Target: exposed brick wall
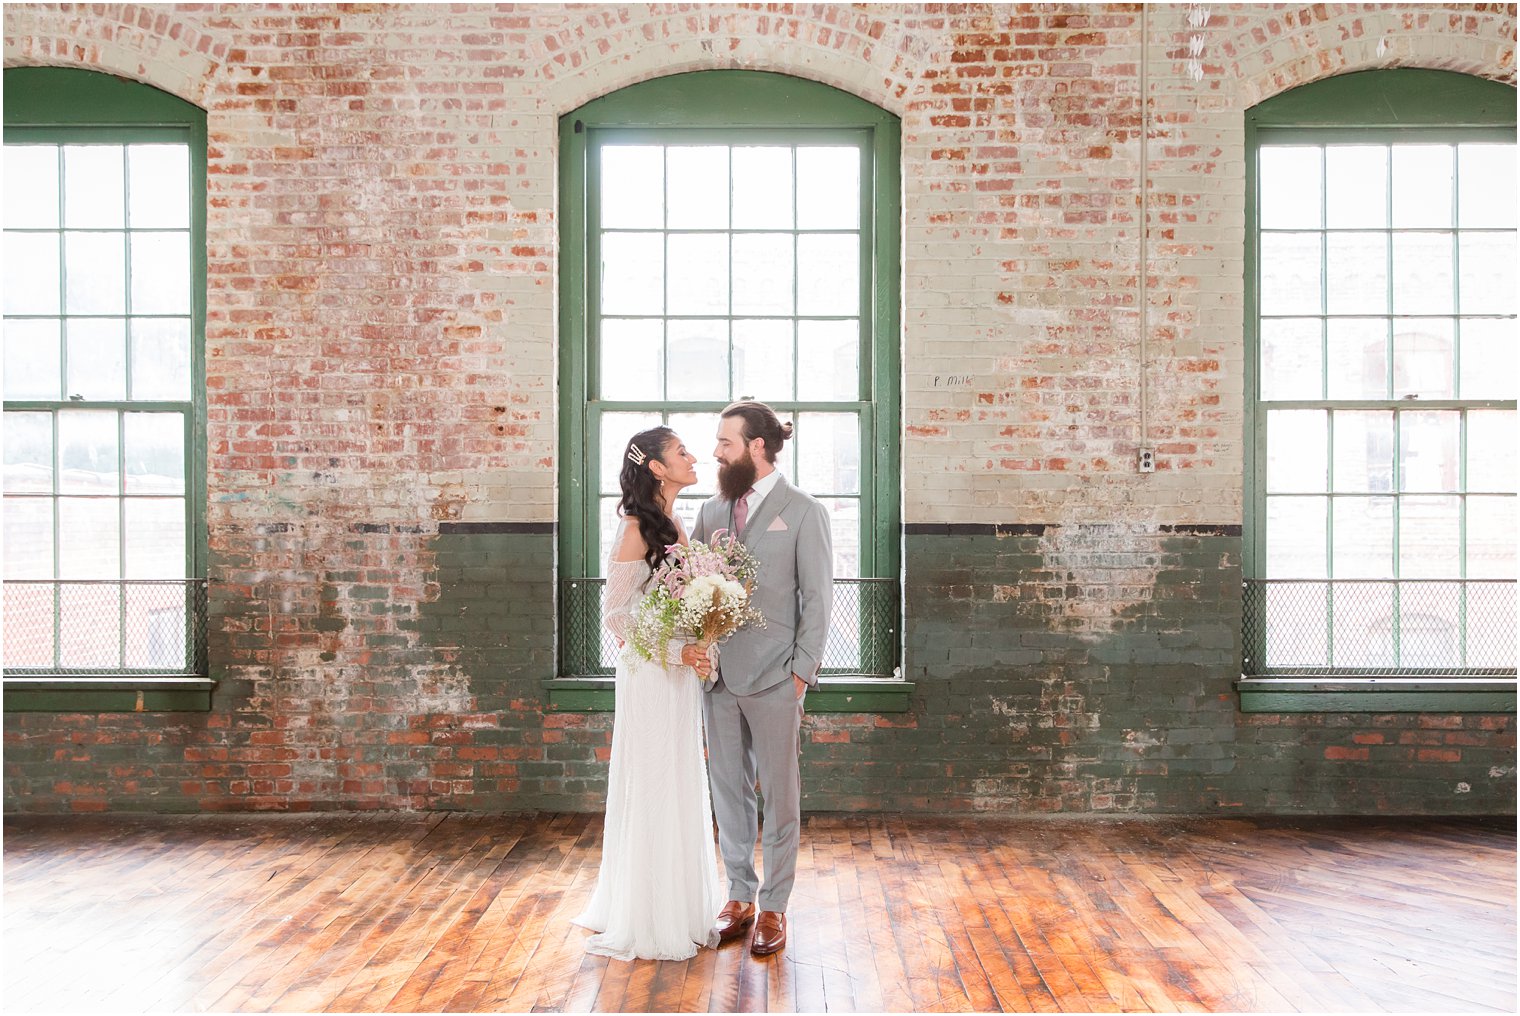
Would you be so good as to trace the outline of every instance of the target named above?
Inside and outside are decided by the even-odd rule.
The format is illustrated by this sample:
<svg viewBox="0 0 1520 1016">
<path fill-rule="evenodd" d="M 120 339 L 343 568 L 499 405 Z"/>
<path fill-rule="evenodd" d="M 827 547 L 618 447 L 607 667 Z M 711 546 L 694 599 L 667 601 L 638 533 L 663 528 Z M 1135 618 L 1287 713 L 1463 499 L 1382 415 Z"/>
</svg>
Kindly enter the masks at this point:
<svg viewBox="0 0 1520 1016">
<path fill-rule="evenodd" d="M 559 458 L 556 392 L 556 118 L 589 99 L 661 73 L 735 67 L 791 73 L 847 89 L 903 117 L 904 520 L 911 526 L 1003 527 L 967 537 L 909 529 L 905 672 L 920 684 L 910 714 L 810 718 L 805 773 L 809 807 L 1081 811 L 1514 809 L 1513 720 L 1502 716 L 1243 716 L 1235 710 L 1242 439 L 1243 110 L 1289 87 L 1346 70 L 1413 64 L 1514 81 L 1514 5 L 1212 5 L 1199 81 L 1188 73 L 1186 7 L 1157 5 L 1149 11 L 1150 225 L 1147 358 L 1139 357 L 1140 18 L 1134 5 L 183 6 L 7 4 L 5 64 L 81 66 L 145 81 L 205 107 L 209 122 L 207 370 L 215 703 L 210 714 L 6 715 L 7 809 L 598 808 L 611 717 L 545 715 L 541 680 L 553 675 L 555 479 Z M 1142 436 L 1160 452 L 1155 475 L 1133 471 Z"/>
</svg>

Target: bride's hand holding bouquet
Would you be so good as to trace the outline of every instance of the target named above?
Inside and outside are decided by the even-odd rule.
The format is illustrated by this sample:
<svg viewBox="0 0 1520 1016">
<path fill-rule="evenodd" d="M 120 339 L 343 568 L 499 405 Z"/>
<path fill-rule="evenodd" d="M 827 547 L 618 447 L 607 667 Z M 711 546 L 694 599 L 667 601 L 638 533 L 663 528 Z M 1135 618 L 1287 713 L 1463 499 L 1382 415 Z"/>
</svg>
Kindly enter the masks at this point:
<svg viewBox="0 0 1520 1016">
<path fill-rule="evenodd" d="M 653 577 L 653 584 L 636 609 L 630 643 L 639 656 L 650 661 L 662 659 L 664 648 L 671 639 L 688 639 L 699 652 L 683 650 L 682 661 L 696 669 L 704 681 L 710 679 L 719 644 L 748 623 L 764 628 L 765 617 L 750 603 L 759 564 L 739 539 L 724 529 L 714 533 L 710 543 L 694 542 L 687 546 L 674 546 Z M 705 656 L 709 666 L 703 668 L 695 657 Z"/>
</svg>

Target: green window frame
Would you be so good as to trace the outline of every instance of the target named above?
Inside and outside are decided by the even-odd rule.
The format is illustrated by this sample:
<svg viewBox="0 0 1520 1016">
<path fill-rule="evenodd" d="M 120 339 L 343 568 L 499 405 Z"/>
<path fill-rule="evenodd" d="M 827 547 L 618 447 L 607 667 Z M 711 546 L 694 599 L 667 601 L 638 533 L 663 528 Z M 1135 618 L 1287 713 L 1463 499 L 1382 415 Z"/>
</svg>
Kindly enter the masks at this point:
<svg viewBox="0 0 1520 1016">
<path fill-rule="evenodd" d="M 1497 309 L 1464 297 L 1462 287 L 1485 244 L 1514 260 L 1514 223 L 1482 220 L 1482 205 L 1461 189 L 1488 146 L 1515 145 L 1515 88 L 1452 72 L 1397 69 L 1352 73 L 1293 89 L 1255 106 L 1246 115 L 1247 180 L 1244 612 L 1241 702 L 1245 711 L 1515 711 L 1514 580 L 1469 574 L 1469 533 L 1494 533 L 1494 518 L 1515 512 L 1514 475 L 1491 490 L 1493 435 L 1514 432 L 1515 387 L 1497 388 L 1477 367 L 1480 355 L 1515 357 L 1515 305 Z M 1396 206 L 1401 178 L 1414 179 L 1419 159 L 1451 177 L 1450 209 L 1436 205 L 1427 219 Z M 1455 573 L 1429 577 L 1415 549 L 1418 542 L 1455 535 Z M 1270 531 L 1312 532 L 1322 518 L 1324 541 L 1269 540 Z M 1304 178 L 1285 206 L 1263 163 L 1277 179 Z M 1437 282 L 1422 287 L 1410 266 L 1434 272 Z M 1350 211 L 1358 191 L 1376 196 L 1362 211 Z M 1299 551 L 1305 574 L 1280 574 Z M 1351 169 L 1359 159 L 1370 167 L 1363 187 Z M 1441 271 L 1448 269 L 1450 298 L 1441 304 Z M 1294 285 L 1284 266 L 1300 266 L 1304 284 Z M 1433 457 L 1434 434 L 1454 451 Z M 1429 474 L 1434 459 L 1441 478 L 1424 479 L 1413 466 Z M 1387 563 L 1368 565 L 1386 544 Z M 1316 201 L 1297 200 L 1317 185 Z"/>
<path fill-rule="evenodd" d="M 20 389 L 4 402 L 7 426 L 5 507 L 18 518 L 50 516 L 52 577 L 7 575 L 6 592 L 4 707 L 7 711 L 144 711 L 209 709 L 212 686 L 207 652 L 205 312 L 206 115 L 202 109 L 160 90 L 99 72 L 70 68 L 12 68 L 4 71 L 4 137 L 8 154 L 34 168 L 37 184 L 58 207 L 54 221 L 5 225 L 15 243 L 57 250 L 58 300 L 5 307 L 6 359 L 30 372 L 39 387 Z M 116 560 L 69 552 L 69 533 L 85 517 L 98 518 L 107 531 L 115 527 Z M 57 390 L 48 395 L 47 358 L 26 357 L 33 334 L 57 336 Z M 77 274 L 107 263 L 119 243 L 122 269 L 78 287 Z M 65 468 L 78 457 L 115 486 L 69 478 Z M 70 361 L 100 356 L 112 367 L 87 381 Z M 120 192 L 88 182 L 91 165 L 104 181 L 119 176 Z M 56 193 L 44 183 L 50 158 L 59 167 Z M 173 265 L 172 274 L 144 277 L 143 265 Z M 174 547 L 183 542 L 183 572 L 172 578 Z M 121 298 L 101 301 L 81 295 L 96 287 Z M 22 431 L 38 439 L 46 452 L 23 446 Z M 184 171 L 184 191 L 173 177 Z"/>
<path fill-rule="evenodd" d="M 717 413 L 741 395 L 760 398 L 799 424 L 788 454 L 817 434 L 829 415 L 856 420 L 860 475 L 855 489 L 811 492 L 858 504 L 858 573 L 836 582 L 836 613 L 848 613 L 853 666 L 824 669 L 826 694 L 810 698 L 810 708 L 828 708 L 825 697 L 838 694 L 840 709 L 895 709 L 904 686 L 899 673 L 901 500 L 899 458 L 900 125 L 895 116 L 853 95 L 804 79 L 763 72 L 707 70 L 646 81 L 592 101 L 561 119 L 561 308 L 559 568 L 561 604 L 559 678 L 548 683 L 557 708 L 611 708 L 610 669 L 600 627 L 600 588 L 609 465 L 603 463 L 603 420 L 619 438 L 648 421 L 673 421 L 699 458 L 708 459 Z M 663 151 L 662 174 L 676 148 L 711 146 L 792 148 L 794 166 L 811 147 L 853 148 L 860 153 L 856 225 L 833 232 L 858 234 L 858 298 L 840 315 L 858 323 L 858 387 L 850 396 L 815 397 L 795 385 L 790 399 L 736 387 L 737 359 L 729 359 L 729 388 L 692 395 L 667 391 L 673 378 L 660 369 L 660 388 L 644 399 L 602 387 L 602 239 L 620 228 L 601 221 L 603 151 L 630 144 Z M 629 228 L 660 237 L 661 251 L 673 250 L 674 238 L 724 235 L 723 246 L 748 233 L 791 234 L 795 245 L 830 232 L 829 227 L 746 229 L 731 219 L 723 226 L 683 229 L 663 212 L 657 225 Z M 727 307 L 692 314 L 736 332 L 735 320 L 772 316 L 782 328 L 804 329 L 829 313 L 805 313 L 799 303 L 787 311 L 737 311 L 732 292 Z M 648 316 L 667 344 L 682 315 L 663 302 Z M 809 489 L 789 458 L 782 470 Z M 794 291 L 801 292 L 799 259 L 792 261 Z M 642 312 L 609 313 L 608 319 L 636 317 Z M 686 498 L 692 511 L 705 494 Z M 794 345 L 791 370 L 801 370 Z"/>
</svg>

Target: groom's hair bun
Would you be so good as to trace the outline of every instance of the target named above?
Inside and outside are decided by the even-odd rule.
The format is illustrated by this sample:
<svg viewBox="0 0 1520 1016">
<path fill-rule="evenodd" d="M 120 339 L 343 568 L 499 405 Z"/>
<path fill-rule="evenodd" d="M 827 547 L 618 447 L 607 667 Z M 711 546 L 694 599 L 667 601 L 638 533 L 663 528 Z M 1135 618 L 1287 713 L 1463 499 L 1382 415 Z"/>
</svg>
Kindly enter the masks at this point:
<svg viewBox="0 0 1520 1016">
<path fill-rule="evenodd" d="M 722 411 L 721 418 L 740 417 L 743 421 L 742 433 L 746 444 L 756 438 L 763 439 L 766 458 L 768 462 L 774 463 L 782 448 L 783 443 L 793 435 L 793 425 L 790 421 L 783 424 L 772 409 L 764 403 L 746 399 L 731 404 Z"/>
</svg>

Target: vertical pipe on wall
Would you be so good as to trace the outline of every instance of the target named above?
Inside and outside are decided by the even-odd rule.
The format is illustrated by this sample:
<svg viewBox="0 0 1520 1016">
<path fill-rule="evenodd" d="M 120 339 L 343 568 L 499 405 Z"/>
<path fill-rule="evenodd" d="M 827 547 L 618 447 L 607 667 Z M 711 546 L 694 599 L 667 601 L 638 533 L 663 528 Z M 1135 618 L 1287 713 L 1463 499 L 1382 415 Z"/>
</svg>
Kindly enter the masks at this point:
<svg viewBox="0 0 1520 1016">
<path fill-rule="evenodd" d="M 1139 421 L 1138 450 L 1142 453 L 1148 446 L 1148 176 L 1148 146 L 1150 115 L 1148 97 L 1148 5 L 1142 3 L 1139 7 L 1140 29 L 1139 85 L 1141 113 L 1139 153 L 1139 226 L 1138 263 L 1139 397 Z"/>
</svg>

